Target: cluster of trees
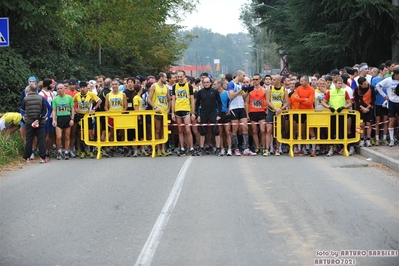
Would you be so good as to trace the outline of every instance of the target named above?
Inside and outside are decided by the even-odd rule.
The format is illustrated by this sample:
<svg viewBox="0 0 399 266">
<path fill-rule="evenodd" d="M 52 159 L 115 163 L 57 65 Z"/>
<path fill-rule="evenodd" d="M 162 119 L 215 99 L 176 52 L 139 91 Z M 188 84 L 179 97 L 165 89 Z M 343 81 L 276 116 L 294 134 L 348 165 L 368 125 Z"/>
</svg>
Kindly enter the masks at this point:
<svg viewBox="0 0 399 266">
<path fill-rule="evenodd" d="M 2 95 L 0 102 L 0 112 L 15 110 L 21 90 L 27 85 L 27 77 L 34 75 L 41 79 L 45 77 L 52 77 L 58 80 L 74 77 L 82 79 L 87 79 L 99 74 L 103 74 L 107 76 L 135 74 L 147 75 L 156 73 L 172 64 L 179 59 L 186 48 L 191 36 L 185 36 L 180 34 L 181 27 L 174 23 L 166 23 L 170 21 L 179 22 L 179 13 L 191 11 L 198 1 L 178 0 L 153 0 L 149 1 L 127 0 L 2 0 L 0 4 L 0 17 L 9 17 L 10 29 L 10 47 L 0 49 L 0 91 Z"/>
<path fill-rule="evenodd" d="M 398 52 L 395 47 L 399 40 L 399 7 L 394 4 L 395 0 L 357 0 L 353 1 L 337 0 L 253 0 L 246 7 L 241 19 L 247 27 L 255 45 L 261 45 L 269 40 L 279 45 L 279 49 L 283 50 L 287 53 L 291 70 L 303 73 L 312 73 L 316 71 L 327 73 L 333 69 L 362 62 L 377 66 L 389 59 L 397 60 Z"/>
</svg>

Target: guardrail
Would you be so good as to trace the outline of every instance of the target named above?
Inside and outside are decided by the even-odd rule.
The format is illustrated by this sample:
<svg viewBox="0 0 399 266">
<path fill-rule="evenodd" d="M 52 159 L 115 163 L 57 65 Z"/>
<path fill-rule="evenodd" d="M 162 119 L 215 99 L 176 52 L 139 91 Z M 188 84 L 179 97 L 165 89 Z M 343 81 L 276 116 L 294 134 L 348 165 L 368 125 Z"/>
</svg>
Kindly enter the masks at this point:
<svg viewBox="0 0 399 266">
<path fill-rule="evenodd" d="M 344 145 L 343 156 L 350 156 L 347 147 L 348 144 L 358 142 L 360 139 L 361 131 L 360 126 L 362 122 L 359 112 L 345 109 L 338 113 L 336 112 L 332 113 L 328 110 L 323 111 L 307 110 L 293 110 L 283 111 L 281 114 L 274 117 L 274 136 L 279 142 L 288 144 L 290 147 L 289 155 L 294 158 L 294 153 L 293 146 L 296 144 L 328 144 L 333 145 L 340 144 Z M 289 138 L 283 138 L 283 120 L 288 118 L 289 124 Z M 348 137 L 348 122 L 350 118 L 355 125 L 355 134 L 351 134 L 355 137 Z M 298 134 L 294 137 L 294 116 L 297 121 Z M 311 129 L 315 130 L 315 139 L 311 139 L 310 133 Z M 327 132 L 326 136 L 321 136 L 322 131 Z M 306 119 L 306 123 L 302 123 L 304 117 Z M 302 135 L 304 125 L 305 136 Z"/>
<path fill-rule="evenodd" d="M 83 123 L 80 123 L 81 133 L 82 131 L 81 138 L 85 143 L 87 145 L 97 147 L 97 160 L 102 158 L 101 149 L 104 147 L 148 145 L 152 147 L 152 158 L 154 158 L 156 153 L 156 145 L 166 143 L 168 139 L 168 135 L 170 132 L 167 125 L 169 123 L 168 118 L 166 113 L 159 114 L 152 110 L 146 111 L 135 111 L 113 112 L 97 112 L 93 114 L 85 114 L 82 119 Z M 154 122 L 157 117 L 163 117 L 163 135 L 161 139 L 156 139 L 155 130 L 155 124 Z M 95 128 L 96 136 L 95 140 L 89 140 L 89 118 L 94 119 L 96 126 Z M 143 122 L 143 139 L 139 141 L 139 117 Z M 104 141 L 101 140 L 101 123 L 105 123 L 105 137 Z M 128 140 L 128 129 L 134 129 L 134 140 Z M 117 138 L 119 130 L 123 130 L 122 139 Z M 146 132 L 149 125 L 151 129 L 151 135 L 147 136 Z M 114 139 L 109 141 L 109 137 L 112 130 Z M 151 121 L 150 125 L 146 124 L 149 119 Z M 111 122 L 112 126 L 108 126 L 110 118 Z"/>
</svg>

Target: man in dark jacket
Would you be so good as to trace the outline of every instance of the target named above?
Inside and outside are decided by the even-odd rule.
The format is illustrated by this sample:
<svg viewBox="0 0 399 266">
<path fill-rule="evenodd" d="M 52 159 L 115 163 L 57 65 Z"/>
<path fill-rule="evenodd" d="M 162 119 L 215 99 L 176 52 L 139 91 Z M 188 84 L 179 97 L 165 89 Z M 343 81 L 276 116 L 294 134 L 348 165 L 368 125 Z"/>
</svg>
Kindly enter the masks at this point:
<svg viewBox="0 0 399 266">
<path fill-rule="evenodd" d="M 40 159 L 40 163 L 46 163 L 50 161 L 45 157 L 46 152 L 45 139 L 45 127 L 48 109 L 45 100 L 45 98 L 38 94 L 36 85 L 31 84 L 28 89 L 26 97 L 23 99 L 21 107 L 25 114 L 24 118 L 26 125 L 26 138 L 25 153 L 23 157 L 28 162 L 30 162 L 30 157 L 32 150 L 32 144 L 34 136 L 37 136 L 39 151 Z"/>
</svg>

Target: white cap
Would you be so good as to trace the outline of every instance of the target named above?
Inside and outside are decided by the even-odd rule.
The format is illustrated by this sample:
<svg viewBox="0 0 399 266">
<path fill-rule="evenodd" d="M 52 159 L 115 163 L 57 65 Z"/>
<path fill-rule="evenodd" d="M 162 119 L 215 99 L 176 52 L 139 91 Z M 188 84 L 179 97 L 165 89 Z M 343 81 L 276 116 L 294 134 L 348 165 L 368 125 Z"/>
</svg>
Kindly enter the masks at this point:
<svg viewBox="0 0 399 266">
<path fill-rule="evenodd" d="M 88 84 L 90 86 L 94 86 L 94 88 L 97 84 L 96 81 L 92 80 L 90 80 Z"/>
</svg>

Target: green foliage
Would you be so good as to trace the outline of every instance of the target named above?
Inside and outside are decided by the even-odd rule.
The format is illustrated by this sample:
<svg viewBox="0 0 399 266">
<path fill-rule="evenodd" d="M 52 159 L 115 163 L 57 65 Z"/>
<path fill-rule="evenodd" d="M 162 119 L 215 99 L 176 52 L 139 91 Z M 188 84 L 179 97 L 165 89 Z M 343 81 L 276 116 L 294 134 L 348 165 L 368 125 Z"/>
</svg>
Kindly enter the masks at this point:
<svg viewBox="0 0 399 266">
<path fill-rule="evenodd" d="M 18 105 L 15 103 L 18 103 L 22 90 L 27 84 L 27 80 L 31 73 L 24 60 L 22 56 L 15 51 L 14 49 L 10 48 L 2 48 L 0 51 L 0 93 L 3 97 L 0 97 L 0 112 L 4 113 L 8 111 L 18 111 Z"/>
<path fill-rule="evenodd" d="M 0 48 L 0 82 L 2 95 L 8 94 L 1 99 L 0 112 L 10 111 L 18 109 L 18 100 L 22 90 L 27 84 L 27 77 L 34 75 L 40 80 L 50 77 L 59 81 L 73 77 L 80 79 L 91 79 L 95 76 L 101 74 L 108 76 L 123 75 L 145 75 L 154 74 L 166 68 L 179 58 L 187 45 L 187 40 L 178 37 L 179 26 L 166 24 L 167 17 L 173 14 L 176 18 L 181 11 L 186 13 L 197 1 L 192 2 L 187 0 L 121 0 L 115 1 L 97 0 L 4 0 L 0 2 L 0 13 L 5 17 L 9 17 L 10 29 L 10 48 Z"/>
<path fill-rule="evenodd" d="M 270 32 L 273 39 L 278 44 L 288 53 L 291 70 L 302 72 L 310 72 L 319 71 L 326 73 L 333 69 L 365 61 L 372 65 L 377 65 L 391 58 L 392 46 L 392 41 L 398 38 L 399 30 L 398 24 L 399 7 L 393 5 L 391 1 L 383 0 L 358 0 L 354 1 L 334 0 L 294 0 L 290 1 L 276 0 L 252 0 L 255 7 L 255 16 L 261 20 L 260 26 Z"/>
<path fill-rule="evenodd" d="M 0 165 L 5 165 L 11 162 L 21 158 L 24 151 L 24 145 L 19 133 L 17 132 L 11 136 L 10 140 L 7 140 L 4 136 L 0 135 Z"/>
</svg>

